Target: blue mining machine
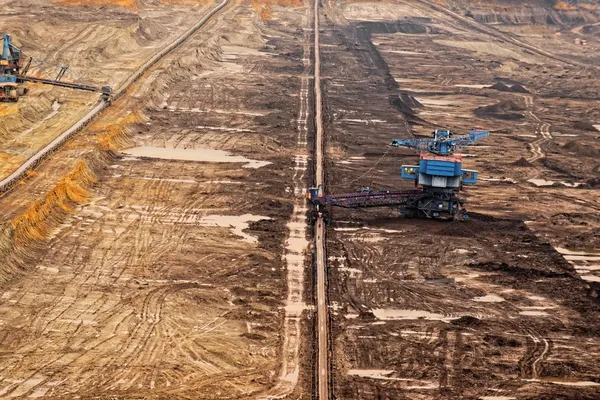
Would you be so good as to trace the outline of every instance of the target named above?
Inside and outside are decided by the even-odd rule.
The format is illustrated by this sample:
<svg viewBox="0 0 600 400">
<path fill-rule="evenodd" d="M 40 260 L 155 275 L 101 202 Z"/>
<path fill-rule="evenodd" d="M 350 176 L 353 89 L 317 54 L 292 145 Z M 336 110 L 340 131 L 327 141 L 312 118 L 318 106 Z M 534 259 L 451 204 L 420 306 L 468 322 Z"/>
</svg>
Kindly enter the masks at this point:
<svg viewBox="0 0 600 400">
<path fill-rule="evenodd" d="M 10 35 L 4 33 L 3 40 L 2 53 L 0 57 L 0 101 L 18 101 L 19 97 L 27 94 L 27 89 L 18 84 L 26 82 L 34 82 L 63 87 L 93 92 L 101 92 L 104 99 L 107 101 L 111 94 L 112 90 L 109 86 L 101 87 L 78 83 L 66 82 L 62 80 L 65 74 L 69 71 L 69 67 L 53 65 L 47 62 L 31 57 L 25 65 L 22 50 L 13 45 Z M 50 65 L 61 69 L 53 79 L 49 74 L 48 79 L 39 77 L 26 76 L 33 62 L 40 72 L 48 73 L 44 67 Z"/>
<path fill-rule="evenodd" d="M 407 217 L 423 217 L 443 220 L 464 219 L 468 218 L 464 205 L 464 201 L 459 198 L 458 194 L 464 185 L 474 185 L 477 181 L 477 171 L 462 169 L 462 156 L 458 150 L 488 136 L 490 131 L 478 130 L 471 130 L 467 135 L 455 136 L 448 130 L 434 130 L 432 138 L 420 139 L 394 139 L 390 146 L 411 148 L 420 151 L 419 165 L 402 165 L 401 170 L 402 178 L 414 181 L 416 189 L 395 191 L 383 190 L 374 191 L 369 188 L 364 188 L 358 193 L 335 195 L 324 195 L 322 186 L 309 189 L 306 196 L 309 202 L 316 206 L 319 213 L 326 212 L 330 207 L 353 208 L 394 207 Z"/>
</svg>

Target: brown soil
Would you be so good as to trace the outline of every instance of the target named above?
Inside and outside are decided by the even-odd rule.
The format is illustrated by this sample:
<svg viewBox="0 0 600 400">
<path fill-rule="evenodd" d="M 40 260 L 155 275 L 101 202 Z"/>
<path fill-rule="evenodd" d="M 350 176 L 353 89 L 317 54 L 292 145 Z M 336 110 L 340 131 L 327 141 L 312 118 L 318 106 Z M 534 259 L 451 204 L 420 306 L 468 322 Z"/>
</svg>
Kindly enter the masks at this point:
<svg viewBox="0 0 600 400">
<path fill-rule="evenodd" d="M 475 115 L 485 118 L 485 117 L 492 118 L 507 120 L 516 120 L 524 118 L 522 114 L 513 112 L 516 111 L 522 111 L 525 109 L 514 102 L 510 100 L 506 100 L 496 104 L 482 107 L 478 108 L 474 110 Z"/>
<path fill-rule="evenodd" d="M 332 18 L 324 29 L 324 76 L 328 76 L 326 98 L 329 123 L 327 185 L 329 193 L 346 193 L 365 187 L 398 189 L 412 186 L 399 178 L 399 165 L 416 163 L 416 152 L 403 150 L 385 151 L 390 139 L 429 135 L 432 126 L 464 133 L 476 125 L 493 130 L 491 137 L 465 149 L 464 167 L 478 169 L 481 179 L 477 186 L 464 189 L 471 220 L 451 223 L 405 219 L 391 209 L 360 211 L 332 209 L 327 248 L 330 262 L 328 280 L 333 323 L 334 392 L 337 399 L 477 399 L 498 396 L 519 399 L 593 399 L 599 396 L 600 370 L 594 360 L 600 349 L 600 333 L 594 320 L 600 316 L 597 284 L 583 280 L 577 269 L 585 262 L 565 259 L 553 246 L 589 251 L 599 247 L 594 238 L 600 225 L 600 198 L 592 189 L 563 186 L 596 178 L 597 157 L 590 153 L 596 134 L 576 129 L 572 121 L 600 121 L 591 87 L 598 88 L 594 78 L 584 72 L 588 67 L 571 68 L 511 43 L 508 37 L 491 36 L 421 3 L 395 0 L 389 8 L 373 3 L 353 3 L 327 9 L 327 15 L 345 15 L 347 20 Z M 537 1 L 529 7 L 519 2 L 501 1 L 472 3 L 453 1 L 446 4 L 453 10 L 470 7 L 475 20 L 495 22 L 494 33 L 508 30 L 526 43 L 538 32 L 545 32 L 546 15 L 568 21 L 567 17 Z M 540 48 L 565 55 L 567 43 L 552 33 L 534 42 Z M 532 142 L 542 140 L 543 159 L 530 162 Z M 421 27 L 408 33 L 393 27 L 417 21 Z M 425 107 L 414 107 L 396 91 L 408 93 Z M 549 180 L 551 185 L 538 187 L 527 181 L 534 178 Z M 339 65 L 345 67 L 343 76 L 335 72 Z M 441 40 L 433 29 L 445 30 Z M 488 82 L 497 82 L 492 88 L 484 87 Z M 391 97 L 394 110 L 387 109 Z M 593 63 L 591 52 L 585 62 Z"/>
<path fill-rule="evenodd" d="M 313 110 L 311 3 L 293 0 L 233 1 L 183 46 L 166 57 L 86 129 L 76 135 L 0 199 L 0 371 L 0 398 L 96 399 L 309 399 L 315 387 L 315 278 L 305 233 L 304 187 L 312 185 Z M 332 210 L 326 241 L 332 392 L 336 399 L 478 399 L 499 396 L 518 399 L 600 399 L 600 309 L 597 261 L 600 214 L 598 138 L 598 39 L 592 32 L 600 18 L 597 10 L 581 7 L 563 11 L 544 1 L 491 0 L 486 2 L 393 0 L 384 2 L 326 1 L 319 3 L 327 193 L 353 192 L 364 187 L 408 190 L 414 183 L 400 180 L 400 165 L 417 163 L 418 153 L 388 146 L 392 138 L 429 137 L 434 126 L 461 133 L 478 126 L 492 130 L 492 136 L 464 150 L 464 167 L 479 170 L 480 183 L 464 189 L 471 220 L 447 222 L 401 218 L 395 210 Z M 20 0 L 5 4 L 5 28 L 29 54 L 69 66 L 95 84 L 121 85 L 136 68 L 198 20 L 215 2 L 109 0 L 55 3 Z M 29 94 L 16 104 L 0 104 L 0 171 L 7 174 L 97 102 L 97 95 L 31 84 Z M 574 46 L 574 38 L 585 35 L 589 46 Z"/>
</svg>

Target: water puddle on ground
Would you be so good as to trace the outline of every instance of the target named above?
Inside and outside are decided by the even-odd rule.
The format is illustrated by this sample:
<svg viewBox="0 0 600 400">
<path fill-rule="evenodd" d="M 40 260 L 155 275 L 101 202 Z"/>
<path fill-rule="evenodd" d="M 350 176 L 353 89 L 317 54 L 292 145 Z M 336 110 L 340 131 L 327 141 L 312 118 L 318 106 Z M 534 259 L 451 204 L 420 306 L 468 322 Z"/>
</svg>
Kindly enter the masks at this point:
<svg viewBox="0 0 600 400">
<path fill-rule="evenodd" d="M 573 183 L 563 182 L 559 182 L 542 179 L 533 179 L 533 178 L 526 181 L 538 187 L 551 186 L 555 184 L 556 183 L 558 183 L 566 187 L 578 187 L 584 184 L 580 182 Z"/>
<path fill-rule="evenodd" d="M 576 270 L 583 272 L 598 271 L 600 271 L 600 264 L 598 265 L 590 265 L 580 266 L 576 266 Z"/>
<path fill-rule="evenodd" d="M 569 261 L 600 261 L 600 255 L 564 255 L 564 258 Z"/>
<path fill-rule="evenodd" d="M 548 316 L 548 313 L 544 311 L 530 310 L 526 310 L 519 312 L 520 315 L 527 316 Z"/>
<path fill-rule="evenodd" d="M 533 296 L 527 296 L 528 299 L 536 301 L 541 301 L 546 300 L 546 298 L 541 296 L 531 295 Z"/>
<path fill-rule="evenodd" d="M 461 102 L 453 100 L 435 99 L 419 97 L 415 97 L 417 98 L 415 99 L 423 105 L 431 107 L 439 107 L 444 108 L 454 106 L 456 106 Z"/>
<path fill-rule="evenodd" d="M 412 55 L 423 55 L 427 53 L 415 52 L 417 51 L 399 50 L 395 50 L 383 49 L 379 49 L 380 52 L 397 54 Z"/>
<path fill-rule="evenodd" d="M 523 310 L 542 310 L 555 309 L 559 307 L 556 305 L 549 305 L 545 306 L 517 306 Z"/>
<path fill-rule="evenodd" d="M 595 382 L 591 381 L 580 381 L 562 378 L 539 378 L 537 379 L 528 379 L 525 381 L 534 382 L 545 382 L 559 385 L 568 386 L 585 387 L 596 386 L 600 386 L 600 383 Z"/>
<path fill-rule="evenodd" d="M 243 240 L 249 243 L 254 243 L 259 242 L 257 238 L 242 231 L 249 227 L 249 223 L 261 220 L 267 220 L 272 219 L 268 217 L 249 214 L 244 214 L 242 215 L 208 215 L 199 220 L 199 223 L 204 226 L 216 226 L 220 227 L 231 228 L 234 234 L 243 238 Z"/>
<path fill-rule="evenodd" d="M 61 105 L 56 99 L 52 104 L 52 109 L 53 111 L 47 116 L 43 119 L 43 121 L 47 120 L 53 117 L 58 114 L 61 107 Z"/>
<path fill-rule="evenodd" d="M 481 177 L 478 179 L 482 181 L 495 182 L 506 182 L 516 184 L 517 182 L 517 181 L 511 178 L 485 178 Z M 464 158 L 464 153 L 463 156 Z"/>
<path fill-rule="evenodd" d="M 600 282 L 600 277 L 592 275 L 582 275 L 580 276 L 584 281 L 591 282 Z"/>
<path fill-rule="evenodd" d="M 473 88 L 480 89 L 487 88 L 491 87 L 491 85 L 481 84 L 458 84 L 453 86 L 456 87 Z"/>
<path fill-rule="evenodd" d="M 508 396 L 484 396 L 479 398 L 481 400 L 516 400 L 516 397 Z"/>
<path fill-rule="evenodd" d="M 351 369 L 346 373 L 349 375 L 372 378 L 377 379 L 383 379 L 388 380 L 395 379 L 388 376 L 395 372 L 394 370 L 390 370 L 368 369 Z"/>
<path fill-rule="evenodd" d="M 364 378 L 378 379 L 383 380 L 403 381 L 406 386 L 402 386 L 403 389 L 423 390 L 432 389 L 436 389 L 440 387 L 437 383 L 408 378 L 402 378 L 392 377 L 388 376 L 396 372 L 393 370 L 367 369 L 349 369 L 347 375 L 351 376 L 356 376 Z"/>
<path fill-rule="evenodd" d="M 436 320 L 445 322 L 449 322 L 459 318 L 436 313 L 432 313 L 427 311 L 421 310 L 399 309 L 373 309 L 372 311 L 376 318 L 383 320 L 415 320 L 419 319 L 430 320 Z"/>
<path fill-rule="evenodd" d="M 465 249 L 456 249 L 452 251 L 452 253 L 461 254 L 468 254 L 472 251 Z"/>
<path fill-rule="evenodd" d="M 131 148 L 123 151 L 124 154 L 135 157 L 144 157 L 162 159 L 188 161 L 210 162 L 221 163 L 244 163 L 243 168 L 259 168 L 270 164 L 272 162 L 249 159 L 243 156 L 236 156 L 226 151 L 220 150 L 200 148 L 191 149 L 175 148 L 168 148 L 145 146 Z"/>
<path fill-rule="evenodd" d="M 557 247 L 555 247 L 555 250 L 561 254 L 566 255 L 593 255 L 600 256 L 600 249 L 587 249 L 569 250 L 565 248 Z"/>
<path fill-rule="evenodd" d="M 340 120 L 340 121 L 358 123 L 367 125 L 372 124 L 380 123 L 384 123 L 386 122 L 385 120 L 375 119 L 353 119 L 345 118 Z"/>
<path fill-rule="evenodd" d="M 488 295 L 479 297 L 475 297 L 471 300 L 478 302 L 485 302 L 492 303 L 501 302 L 505 301 L 505 299 L 497 295 L 491 294 Z"/>
<path fill-rule="evenodd" d="M 596 264 L 600 259 L 600 249 L 583 249 L 571 250 L 559 247 L 554 248 L 558 252 L 574 267 L 580 278 L 587 282 L 600 283 L 600 275 L 595 275 L 593 274 L 600 270 L 600 265 Z"/>
<path fill-rule="evenodd" d="M 482 274 L 476 273 L 470 273 L 463 276 L 458 276 L 453 279 L 457 282 L 462 282 L 475 279 L 481 276 L 482 276 Z"/>
</svg>

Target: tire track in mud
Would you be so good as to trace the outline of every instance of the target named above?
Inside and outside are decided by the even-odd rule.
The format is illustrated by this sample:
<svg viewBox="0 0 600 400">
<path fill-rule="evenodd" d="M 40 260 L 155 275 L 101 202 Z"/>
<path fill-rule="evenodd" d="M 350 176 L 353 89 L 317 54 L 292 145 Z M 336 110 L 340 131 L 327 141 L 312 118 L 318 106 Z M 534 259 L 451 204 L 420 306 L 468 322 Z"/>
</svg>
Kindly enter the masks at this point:
<svg viewBox="0 0 600 400">
<path fill-rule="evenodd" d="M 540 375 L 540 363 L 544 361 L 549 356 L 552 340 L 541 336 L 532 328 L 521 326 L 521 330 L 527 339 L 527 343 L 525 353 L 518 363 L 520 370 L 520 375 L 521 379 L 530 380 L 538 379 Z"/>
<path fill-rule="evenodd" d="M 99 338 L 85 342 L 85 351 L 73 358 L 58 355 L 46 360 L 43 368 L 63 368 L 81 360 L 89 354 L 112 340 L 118 340 L 116 335 L 120 325 L 127 319 L 131 320 L 134 309 L 127 306 L 134 298 L 119 298 L 114 301 L 102 312 L 101 308 L 110 301 L 102 293 L 94 292 L 85 295 L 85 299 L 76 303 L 74 299 L 81 298 L 81 288 L 91 285 L 100 286 L 116 282 L 123 273 L 127 265 L 148 265 L 154 259 L 171 250 L 169 246 L 156 245 L 152 240 L 143 240 L 142 230 L 149 229 L 143 225 L 143 215 L 135 210 L 125 210 L 125 214 L 133 211 L 137 215 L 122 233 L 105 246 L 94 246 L 102 255 L 98 257 L 101 261 L 96 268 L 88 269 L 86 261 L 75 259 L 79 250 L 79 245 L 63 254 L 58 250 L 67 265 L 80 265 L 84 268 L 73 272 L 73 278 L 67 285 L 67 290 L 49 307 L 58 311 L 42 328 L 44 332 L 59 331 L 70 332 L 68 320 L 82 319 L 86 313 L 99 314 L 98 323 L 106 328 Z M 184 289 L 190 286 L 176 283 L 174 287 L 163 286 L 152 290 L 144 296 L 140 321 L 126 342 L 105 361 L 95 364 L 104 372 L 93 375 L 85 365 L 76 366 L 69 379 L 77 379 L 79 385 L 90 380 L 97 380 L 100 375 L 103 386 L 113 383 L 124 386 L 121 375 L 125 372 L 118 373 L 123 365 L 145 365 L 145 361 L 153 364 L 164 335 L 158 324 L 161 322 L 161 308 L 167 295 L 174 290 Z M 43 370 L 38 368 L 30 376 L 25 379 L 25 383 L 6 387 L 5 393 L 28 393 L 40 386 L 48 383 L 51 378 L 41 379 L 36 378 Z M 170 212 L 166 207 L 157 207 L 151 202 L 145 212 L 166 215 Z M 81 346 L 80 340 L 73 341 L 74 335 L 81 326 L 81 322 L 67 340 L 67 346 Z M 125 236 L 132 238 L 135 246 L 124 246 L 114 249 L 115 244 L 123 241 Z M 160 190 L 172 191 L 176 189 L 171 183 L 165 181 L 156 183 Z M 186 206 L 186 210 L 192 211 L 203 200 L 196 200 Z M 129 387 L 142 377 L 139 370 L 133 379 L 127 379 Z M 152 200 L 152 191 L 144 192 L 148 200 Z M 172 224 L 172 230 L 177 231 L 182 229 L 176 224 Z M 12 364 L 11 369 L 18 368 L 18 364 Z M 114 323 L 109 321 L 117 317 Z M 82 223 L 88 221 L 83 217 Z M 80 308 L 72 309 L 73 305 Z"/>
<path fill-rule="evenodd" d="M 299 111 L 296 123 L 296 144 L 294 160 L 294 174 L 292 180 L 292 190 L 294 194 L 294 202 L 292 214 L 287 224 L 288 234 L 285 252 L 287 291 L 287 295 L 284 320 L 281 368 L 277 385 L 266 396 L 260 397 L 266 399 L 279 399 L 290 395 L 296 388 L 300 372 L 300 364 L 299 353 L 301 338 L 301 323 L 302 314 L 306 307 L 304 300 L 304 278 L 306 259 L 306 251 L 310 245 L 307 239 L 308 222 L 307 217 L 308 210 L 304 196 L 307 190 L 306 184 L 308 165 L 308 154 L 307 147 L 309 127 L 310 107 L 310 72 L 312 65 L 310 56 L 311 48 L 310 43 L 311 29 L 305 28 L 303 36 L 303 55 L 302 60 L 303 72 L 300 77 L 301 83 L 299 97 Z M 310 24 L 311 9 L 307 6 L 306 17 Z"/>
<path fill-rule="evenodd" d="M 547 156 L 542 149 L 542 145 L 553 139 L 550 131 L 551 125 L 542 121 L 537 115 L 532 112 L 535 106 L 533 96 L 529 95 L 523 95 L 523 97 L 527 110 L 525 114 L 536 123 L 536 127 L 535 131 L 536 135 L 540 135 L 542 137 L 528 144 L 533 155 L 526 160 L 531 163 Z"/>
</svg>

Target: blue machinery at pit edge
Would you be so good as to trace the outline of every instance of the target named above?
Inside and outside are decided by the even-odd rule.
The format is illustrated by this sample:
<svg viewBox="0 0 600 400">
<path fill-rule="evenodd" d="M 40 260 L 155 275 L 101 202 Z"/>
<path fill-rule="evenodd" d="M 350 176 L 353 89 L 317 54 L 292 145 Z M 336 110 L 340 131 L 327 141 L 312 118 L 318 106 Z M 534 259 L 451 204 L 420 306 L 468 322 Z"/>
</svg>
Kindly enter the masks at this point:
<svg viewBox="0 0 600 400">
<path fill-rule="evenodd" d="M 459 152 L 460 149 L 488 136 L 490 131 L 480 130 L 471 130 L 467 135 L 455 136 L 448 130 L 434 130 L 432 138 L 394 139 L 390 146 L 411 148 L 420 151 L 419 165 L 401 165 L 401 178 L 414 181 L 416 189 L 395 191 L 385 190 L 374 191 L 369 188 L 364 188 L 357 193 L 330 195 L 324 193 L 322 185 L 308 189 L 306 196 L 308 201 L 315 206 L 319 213 L 328 212 L 330 207 L 353 208 L 394 207 L 407 217 L 423 217 L 443 220 L 464 219 L 468 218 L 464 205 L 465 201 L 458 196 L 464 185 L 474 185 L 477 181 L 477 171 L 462 168 L 462 156 Z"/>
</svg>

